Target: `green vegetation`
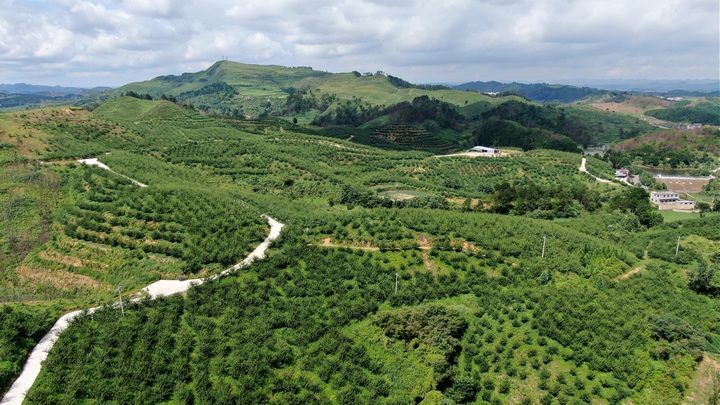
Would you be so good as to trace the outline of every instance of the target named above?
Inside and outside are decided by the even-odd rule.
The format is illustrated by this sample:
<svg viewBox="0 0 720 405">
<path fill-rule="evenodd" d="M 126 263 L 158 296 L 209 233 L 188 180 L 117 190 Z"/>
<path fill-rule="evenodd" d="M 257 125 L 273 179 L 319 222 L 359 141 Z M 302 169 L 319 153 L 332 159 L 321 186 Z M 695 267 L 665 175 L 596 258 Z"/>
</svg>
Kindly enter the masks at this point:
<svg viewBox="0 0 720 405">
<path fill-rule="evenodd" d="M 76 322 L 49 357 L 38 386 L 30 393 L 29 402 L 87 399 L 125 402 L 142 398 L 153 402 L 222 401 L 269 402 L 311 401 L 329 403 L 406 403 L 445 397 L 461 403 L 483 400 L 505 402 L 518 397 L 610 402 L 646 397 L 679 404 L 705 342 L 702 330 L 717 333 L 720 327 L 710 299 L 691 292 L 680 275 L 664 265 L 648 266 L 644 274 L 616 284 L 610 280 L 630 267 L 620 259 L 609 274 L 608 253 L 618 250 L 543 221 L 518 229 L 524 222 L 510 217 L 459 214 L 429 222 L 428 212 L 403 210 L 349 215 L 353 223 L 368 224 L 367 214 L 385 234 L 407 224 L 438 241 L 431 255 L 437 274 L 427 270 L 417 249 L 373 252 L 307 246 L 304 237 L 327 226 L 302 231 L 310 217 L 290 228 L 269 259 L 253 266 L 243 275 L 191 289 L 187 297 L 139 303 L 126 310 L 125 317 L 111 307 Z M 539 251 L 515 244 L 546 232 L 556 235 L 544 261 L 539 261 Z M 583 262 L 568 263 L 560 270 L 560 263 L 574 256 L 570 252 L 585 249 Z M 394 272 L 399 274 L 398 293 L 394 294 Z M 127 367 L 103 367 L 124 360 Z M 464 239 L 477 246 L 463 251 Z M 441 240 L 453 228 L 454 240 Z"/>
<path fill-rule="evenodd" d="M 544 149 L 550 140 L 577 147 L 553 120 L 576 112 L 467 93 L 443 89 L 411 85 L 383 74 L 332 75 L 305 68 L 259 68 L 218 63 L 208 72 L 161 78 L 121 90 L 127 94 L 94 106 L 93 111 L 58 108 L 0 115 L 0 244 L 2 323 L 0 370 L 6 389 L 30 349 L 61 311 L 107 304 L 102 310 L 80 316 L 59 339 L 28 398 L 28 403 L 444 403 L 680 403 L 688 395 L 704 352 L 717 351 L 720 328 L 717 305 L 718 215 L 668 222 L 649 203 L 645 189 L 600 182 L 580 172 L 581 154 Z M 264 213 L 287 225 L 266 258 L 234 275 L 200 285 L 183 296 L 154 300 L 141 299 L 125 307 L 124 315 L 112 305 L 118 284 L 131 296 L 142 298 L 141 288 L 155 280 L 210 276 L 241 260 L 267 235 Z M 211 115 L 179 103 L 205 99 L 208 109 L 226 107 L 264 86 L 277 97 L 260 112 L 285 109 L 309 117 L 317 107 L 354 124 L 306 126 L 276 116 L 248 120 L 250 105 L 240 114 Z M 436 156 L 432 153 L 462 149 L 482 127 L 499 123 L 517 130 L 518 136 L 541 134 L 527 150 L 513 149 L 498 157 Z M 585 166 L 596 177 L 613 178 L 612 164 L 589 156 Z M 113 171 L 78 164 L 75 159 L 93 157 Z M 634 120 L 608 124 L 615 136 Z M 355 102 L 347 96 L 350 83 L 360 84 Z M 347 115 L 365 110 L 363 120 Z M 586 115 L 601 121 L 604 112 Z"/>
<path fill-rule="evenodd" d="M 595 109 L 569 106 L 537 105 L 512 100 L 503 103 L 492 109 L 481 114 L 484 120 L 497 119 L 515 122 L 527 128 L 550 131 L 556 134 L 568 137 L 578 144 L 584 146 L 611 142 L 636 136 L 654 130 L 649 124 L 627 116 L 603 112 Z"/>
<path fill-rule="evenodd" d="M 568 137 L 556 135 L 548 131 L 544 131 L 536 128 L 528 128 L 516 123 L 512 121 L 507 121 L 491 120 L 486 122 L 476 130 L 474 139 L 476 144 L 496 146 L 506 146 L 519 147 L 524 150 L 537 149 L 552 149 L 578 153 L 581 149 Z"/>
<path fill-rule="evenodd" d="M 714 168 L 720 151 L 720 131 L 708 128 L 701 130 L 668 130 L 660 131 L 621 142 L 614 146 L 604 157 L 616 167 L 628 167 L 632 164 L 636 164 L 648 166 L 678 168 L 704 168 L 706 171 L 705 175 L 709 174 L 709 169 Z"/>
<path fill-rule="evenodd" d="M 30 351 L 55 321 L 58 314 L 57 309 L 38 308 L 32 308 L 24 306 L 8 306 L 0 307 L 0 392 L 5 392 L 19 374 L 27 356 Z"/>
<path fill-rule="evenodd" d="M 720 125 L 720 103 L 715 99 L 709 99 L 710 101 L 706 101 L 683 106 L 681 105 L 663 109 L 650 110 L 645 112 L 645 114 L 656 118 L 668 121 L 682 123 L 697 123 L 716 126 Z"/>
</svg>

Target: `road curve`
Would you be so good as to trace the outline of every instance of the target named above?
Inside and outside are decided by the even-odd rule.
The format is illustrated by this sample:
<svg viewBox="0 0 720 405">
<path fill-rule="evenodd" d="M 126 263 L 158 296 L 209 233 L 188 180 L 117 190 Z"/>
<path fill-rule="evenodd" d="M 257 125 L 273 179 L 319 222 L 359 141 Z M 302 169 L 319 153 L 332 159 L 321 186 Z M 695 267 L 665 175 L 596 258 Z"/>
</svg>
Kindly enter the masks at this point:
<svg viewBox="0 0 720 405">
<path fill-rule="evenodd" d="M 586 168 L 586 158 L 584 157 L 583 156 L 582 161 L 579 170 L 580 172 L 588 174 L 599 182 L 606 183 L 613 183 L 609 180 L 603 179 L 595 176 L 588 172 Z"/>
<path fill-rule="evenodd" d="M 0 402 L 3 405 L 21 405 L 40 372 L 43 363 L 58 337 L 68 326 L 71 321 L 84 311 L 78 310 L 61 317 L 33 349 L 20 375 L 7 392 Z M 266 218 L 271 228 L 267 238 L 251 253 L 241 262 L 216 275 L 209 277 L 208 282 L 232 273 L 250 264 L 255 260 L 264 258 L 266 250 L 279 235 L 285 225 L 263 214 L 262 218 Z M 203 283 L 203 279 L 194 279 L 190 280 L 161 280 L 143 288 L 151 300 L 158 297 L 172 295 L 186 291 L 192 287 Z M 91 313 L 102 307 L 89 308 L 87 312 Z M 140 300 L 140 297 L 132 301 Z"/>
</svg>

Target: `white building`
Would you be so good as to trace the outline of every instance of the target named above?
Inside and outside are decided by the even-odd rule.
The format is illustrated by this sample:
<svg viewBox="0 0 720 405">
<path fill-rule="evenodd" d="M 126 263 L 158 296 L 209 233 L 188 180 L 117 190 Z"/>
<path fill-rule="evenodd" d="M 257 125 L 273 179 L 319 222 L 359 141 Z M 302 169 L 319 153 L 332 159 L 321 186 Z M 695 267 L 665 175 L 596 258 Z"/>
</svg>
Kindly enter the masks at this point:
<svg viewBox="0 0 720 405">
<path fill-rule="evenodd" d="M 683 210 L 690 210 L 695 209 L 695 202 L 689 200 L 681 199 L 679 193 L 668 191 L 659 192 L 653 191 L 650 195 L 650 200 L 659 206 L 659 209 L 664 210 L 678 209 Z"/>
<path fill-rule="evenodd" d="M 469 152 L 480 153 L 486 156 L 498 156 L 501 154 L 501 150 L 482 146 L 476 146 L 466 151 Z"/>
</svg>

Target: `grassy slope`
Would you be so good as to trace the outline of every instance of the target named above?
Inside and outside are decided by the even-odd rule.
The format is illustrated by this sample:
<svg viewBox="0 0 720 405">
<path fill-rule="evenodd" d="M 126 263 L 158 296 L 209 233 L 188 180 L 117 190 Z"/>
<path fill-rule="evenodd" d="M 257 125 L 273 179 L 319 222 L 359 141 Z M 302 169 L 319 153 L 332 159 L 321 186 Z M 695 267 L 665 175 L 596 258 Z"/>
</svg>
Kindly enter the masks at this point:
<svg viewBox="0 0 720 405">
<path fill-rule="evenodd" d="M 357 77 L 351 73 L 334 74 L 326 79 L 316 87 L 322 92 L 332 94 L 337 94 L 341 101 L 355 98 L 359 98 L 374 105 L 383 105 L 387 106 L 405 101 L 411 101 L 417 97 L 425 95 L 459 106 L 483 101 L 497 104 L 508 99 L 496 99 L 479 93 L 450 90 L 428 90 L 412 88 L 397 88 L 390 83 L 385 76 L 380 75 Z"/>
<path fill-rule="evenodd" d="M 622 99 L 612 100 L 608 97 L 597 99 L 592 99 L 585 101 L 591 106 L 600 110 L 608 111 L 642 119 L 655 125 L 670 128 L 674 127 L 678 124 L 668 121 L 644 114 L 649 111 L 653 111 L 672 109 L 677 109 L 681 112 L 683 108 L 695 108 L 699 106 L 717 113 L 720 98 L 716 97 L 686 97 L 679 100 L 670 100 L 653 96 L 631 95 L 623 95 Z"/>
<path fill-rule="evenodd" d="M 428 95 L 459 106 L 469 102 L 498 100 L 478 93 L 449 90 L 432 91 L 417 89 L 400 89 L 390 84 L 385 76 L 380 75 L 357 77 L 352 73 L 342 73 L 334 74 L 302 68 L 288 68 L 280 66 L 252 65 L 223 61 L 215 64 L 207 70 L 195 73 L 187 73 L 172 80 L 158 78 L 148 81 L 129 84 L 115 90 L 115 93 L 134 91 L 142 94 L 147 93 L 157 97 L 163 93 L 177 95 L 186 91 L 196 90 L 208 84 L 216 82 L 225 82 L 237 88 L 241 94 L 238 99 L 246 96 L 263 97 L 275 97 L 287 95 L 281 88 L 294 87 L 300 89 L 318 90 L 322 93 L 337 94 L 340 99 L 360 98 L 372 104 L 389 105 L 404 101 L 410 101 L 417 96 Z"/>
<path fill-rule="evenodd" d="M 214 64 L 206 70 L 193 73 L 185 73 L 179 76 L 162 76 L 148 81 L 132 83 L 118 88 L 113 92 L 135 91 L 142 94 L 148 93 L 155 96 L 163 94 L 178 95 L 183 92 L 196 90 L 211 83 L 224 82 L 230 85 L 248 89 L 248 94 L 257 95 L 276 95 L 282 92 L 281 87 L 290 87 L 301 81 L 306 84 L 312 83 L 311 79 L 325 76 L 329 73 L 311 70 L 307 68 L 290 68 L 272 65 L 255 65 L 221 61 Z"/>
<path fill-rule="evenodd" d="M 621 113 L 637 117 L 642 117 L 644 112 L 651 109 L 666 108 L 672 106 L 673 102 L 651 96 L 627 95 L 623 101 L 615 102 L 605 99 L 600 99 L 590 104 L 597 108 L 603 110 Z"/>
</svg>

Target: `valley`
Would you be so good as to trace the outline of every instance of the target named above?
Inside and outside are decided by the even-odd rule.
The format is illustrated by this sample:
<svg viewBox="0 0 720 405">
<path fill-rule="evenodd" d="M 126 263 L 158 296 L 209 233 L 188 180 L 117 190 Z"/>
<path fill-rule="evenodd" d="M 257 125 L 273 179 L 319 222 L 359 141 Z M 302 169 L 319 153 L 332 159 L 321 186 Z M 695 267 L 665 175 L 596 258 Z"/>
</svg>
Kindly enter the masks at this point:
<svg viewBox="0 0 720 405">
<path fill-rule="evenodd" d="M 33 348 L 61 315 L 80 311 L 50 350 L 24 403 L 330 403 L 426 404 L 683 403 L 711 398 L 719 386 L 709 378 L 720 360 L 720 215 L 711 208 L 688 219 L 667 220 L 649 200 L 649 191 L 615 179 L 619 167 L 689 168 L 714 174 L 719 162 L 718 129 L 659 130 L 620 108 L 610 112 L 584 104 L 536 104 L 514 94 L 495 96 L 437 86 L 417 86 L 385 74 L 331 73 L 304 68 L 236 64 L 222 60 L 206 71 L 163 77 L 88 96 L 76 105 L 0 113 L 0 321 L 0 387 L 8 403 L 18 403 L 11 388 Z M 586 144 L 613 144 L 604 158 L 581 154 Z M 714 178 L 694 194 L 699 200 L 711 202 L 718 184 Z M 466 156 L 469 148 L 480 145 L 502 151 L 492 156 Z M 116 305 L 119 285 L 127 300 L 121 311 Z"/>
</svg>

